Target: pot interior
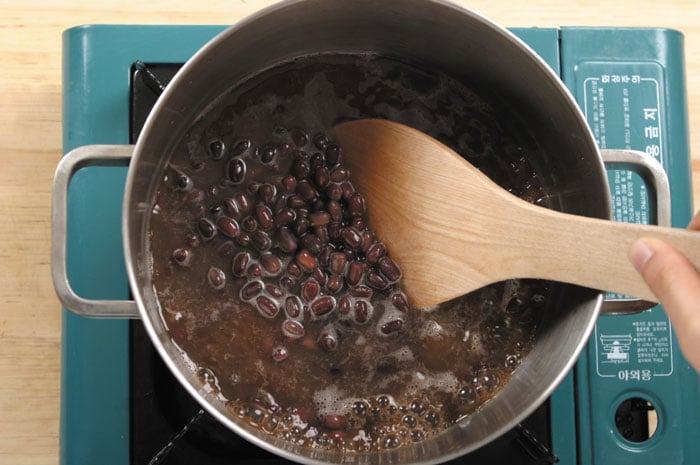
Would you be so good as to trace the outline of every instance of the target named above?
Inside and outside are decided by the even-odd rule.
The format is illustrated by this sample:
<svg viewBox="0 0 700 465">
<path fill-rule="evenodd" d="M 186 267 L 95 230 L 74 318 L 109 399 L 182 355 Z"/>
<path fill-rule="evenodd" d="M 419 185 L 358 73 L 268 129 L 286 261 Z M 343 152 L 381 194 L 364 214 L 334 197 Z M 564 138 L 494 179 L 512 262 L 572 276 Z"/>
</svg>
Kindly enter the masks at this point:
<svg viewBox="0 0 700 465">
<path fill-rule="evenodd" d="M 207 392 L 166 330 L 153 284 L 149 232 L 149 220 L 156 190 L 170 158 L 192 127 L 201 122 L 232 90 L 264 70 L 300 57 L 363 53 L 390 57 L 444 73 L 480 92 L 497 108 L 502 126 L 522 132 L 531 165 L 546 196 L 547 207 L 594 217 L 610 217 L 605 175 L 597 150 L 581 115 L 555 75 L 513 36 L 470 12 L 445 3 L 410 0 L 380 3 L 370 1 L 330 2 L 309 0 L 285 3 L 262 12 L 222 33 L 187 63 L 162 96 L 144 128 L 127 179 L 125 210 L 125 246 L 128 272 L 147 330 L 167 363 L 192 394 L 221 421 L 254 443 L 297 461 L 343 463 L 402 463 L 443 461 L 474 449 L 514 426 L 545 400 L 570 368 L 587 339 L 598 312 L 601 297 L 598 292 L 565 285 L 554 286 L 536 335 L 537 343 L 502 391 L 474 414 L 438 436 L 411 446 L 369 454 L 339 454 L 334 452 L 297 447 L 231 418 L 221 398 Z M 447 142 L 454 137 L 411 111 L 382 114 L 352 114 L 345 117 L 380 116 L 407 123 Z M 501 164 L 484 162 L 486 174 L 498 176 Z"/>
</svg>

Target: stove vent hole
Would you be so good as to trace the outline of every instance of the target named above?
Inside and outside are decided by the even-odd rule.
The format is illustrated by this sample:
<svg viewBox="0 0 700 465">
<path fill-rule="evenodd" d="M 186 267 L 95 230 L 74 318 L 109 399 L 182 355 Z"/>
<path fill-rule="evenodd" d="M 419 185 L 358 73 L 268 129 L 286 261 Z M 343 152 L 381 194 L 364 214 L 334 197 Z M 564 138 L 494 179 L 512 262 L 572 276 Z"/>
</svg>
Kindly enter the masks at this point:
<svg viewBox="0 0 700 465">
<path fill-rule="evenodd" d="M 647 441 L 655 434 L 658 426 L 658 419 L 657 410 L 653 404 L 646 399 L 638 397 L 632 397 L 621 402 L 616 411 L 615 416 L 615 425 L 620 435 L 625 439 L 631 442 L 640 443 Z"/>
</svg>

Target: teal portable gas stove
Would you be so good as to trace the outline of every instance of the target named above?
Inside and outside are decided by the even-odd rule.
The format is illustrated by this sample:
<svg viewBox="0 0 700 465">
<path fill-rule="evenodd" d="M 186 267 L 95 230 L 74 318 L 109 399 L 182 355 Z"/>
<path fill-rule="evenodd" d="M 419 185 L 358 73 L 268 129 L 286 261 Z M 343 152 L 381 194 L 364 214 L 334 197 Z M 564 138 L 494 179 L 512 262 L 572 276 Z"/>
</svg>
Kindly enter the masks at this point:
<svg viewBox="0 0 700 465">
<path fill-rule="evenodd" d="M 601 316 L 589 343 L 576 366 L 547 403 L 516 428 L 493 443 L 453 463 L 481 463 L 595 465 L 654 464 L 675 465 L 700 463 L 700 380 L 681 355 L 669 321 L 661 306 L 649 311 L 629 316 Z M 86 319 L 64 310 L 60 442 L 60 462 L 65 465 L 191 464 L 281 463 L 280 459 L 250 445 L 206 415 L 172 377 L 156 353 L 138 321 Z M 513 30 L 556 70 L 580 103 L 601 148 L 629 148 L 643 151 L 659 160 L 667 171 L 671 187 L 673 226 L 684 227 L 692 216 L 682 37 L 679 32 L 663 29 L 563 28 Z M 63 36 L 64 152 L 86 144 L 122 144 L 134 141 L 161 88 L 184 62 L 223 27 L 165 26 L 88 26 L 67 30 Z M 67 271 L 76 292 L 85 297 L 99 299 L 128 299 L 129 289 L 123 262 L 120 216 L 126 169 L 117 167 L 86 167 L 77 172 L 69 186 Z M 647 191 L 637 174 L 610 168 L 609 175 L 615 218 L 620 221 L 649 222 Z"/>
</svg>

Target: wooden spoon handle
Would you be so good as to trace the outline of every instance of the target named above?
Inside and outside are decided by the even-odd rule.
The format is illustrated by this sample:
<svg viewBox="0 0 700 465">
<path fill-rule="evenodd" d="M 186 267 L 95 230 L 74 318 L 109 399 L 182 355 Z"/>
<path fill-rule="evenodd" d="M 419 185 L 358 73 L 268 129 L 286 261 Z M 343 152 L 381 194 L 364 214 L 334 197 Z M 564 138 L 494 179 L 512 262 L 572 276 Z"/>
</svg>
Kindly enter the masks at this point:
<svg viewBox="0 0 700 465">
<path fill-rule="evenodd" d="M 533 257 L 528 255 L 529 266 L 535 268 L 539 278 L 562 280 L 575 284 L 641 298 L 652 301 L 658 300 L 628 259 L 628 253 L 633 243 L 639 238 L 650 237 L 661 239 L 671 244 L 685 255 L 696 268 L 700 270 L 700 232 L 688 230 L 626 223 L 582 217 L 537 208 L 541 223 L 538 236 L 526 234 L 519 237 L 536 244 L 540 257 L 537 264 L 532 263 Z M 532 275 L 524 270 L 518 270 L 523 276 Z M 548 244 L 549 247 L 542 249 L 541 244 Z M 546 231 L 546 238 L 542 238 L 542 231 Z M 526 249 L 529 244 L 521 244 Z"/>
</svg>

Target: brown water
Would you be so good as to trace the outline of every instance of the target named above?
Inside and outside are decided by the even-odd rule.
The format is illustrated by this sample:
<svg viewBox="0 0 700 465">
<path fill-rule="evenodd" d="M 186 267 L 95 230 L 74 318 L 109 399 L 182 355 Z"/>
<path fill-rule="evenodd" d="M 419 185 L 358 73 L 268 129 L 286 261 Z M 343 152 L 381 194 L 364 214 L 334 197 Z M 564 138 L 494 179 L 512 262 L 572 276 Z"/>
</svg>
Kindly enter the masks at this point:
<svg viewBox="0 0 700 465">
<path fill-rule="evenodd" d="M 362 117 L 384 117 L 417 127 L 451 146 L 504 187 L 534 203 L 546 197 L 527 158 L 537 149 L 520 127 L 474 91 L 445 76 L 380 56 L 344 56 L 312 57 L 275 67 L 234 90 L 184 136 L 161 184 L 151 220 L 154 283 L 171 337 L 193 362 L 202 381 L 229 400 L 230 414 L 297 444 L 354 451 L 390 448 L 418 441 L 444 430 L 494 396 L 527 354 L 548 289 L 543 282 L 510 281 L 493 285 L 428 311 L 406 307 L 394 265 L 383 253 L 380 241 L 368 229 L 361 196 L 342 171 L 342 152 L 325 135 L 340 120 Z"/>
</svg>

